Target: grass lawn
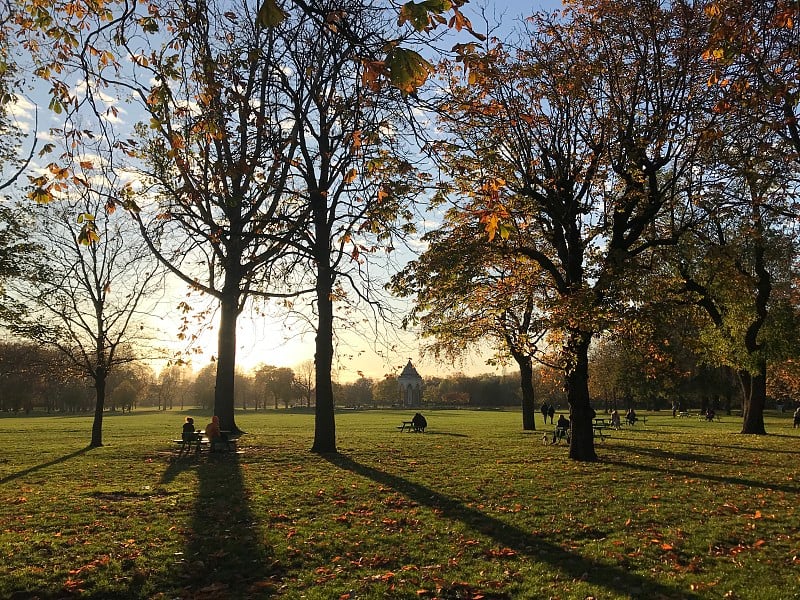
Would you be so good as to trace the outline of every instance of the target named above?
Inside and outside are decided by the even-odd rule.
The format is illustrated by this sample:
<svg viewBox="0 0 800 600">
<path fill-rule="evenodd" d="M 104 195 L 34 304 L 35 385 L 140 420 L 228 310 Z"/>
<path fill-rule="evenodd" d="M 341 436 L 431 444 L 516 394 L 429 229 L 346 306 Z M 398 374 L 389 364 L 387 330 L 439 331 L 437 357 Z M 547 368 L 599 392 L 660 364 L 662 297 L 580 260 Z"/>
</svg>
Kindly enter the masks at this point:
<svg viewBox="0 0 800 600">
<path fill-rule="evenodd" d="M 395 427 L 412 413 L 387 411 L 344 412 L 337 415 L 338 456 L 311 455 L 314 415 L 276 412 L 238 413 L 236 422 L 249 433 L 240 441 L 240 453 L 177 458 L 169 440 L 179 435 L 184 412 L 107 416 L 103 448 L 89 449 L 90 417 L 0 418 L 0 598 L 190 599 L 299 598 L 322 599 L 507 599 L 728 598 L 746 600 L 800 598 L 800 430 L 791 429 L 791 415 L 768 415 L 766 437 L 740 436 L 740 419 L 723 416 L 719 424 L 652 413 L 646 425 L 626 428 L 597 444 L 601 462 L 581 465 L 568 459 L 565 445 L 542 445 L 542 432 L 522 432 L 519 412 L 427 411 L 429 430 L 424 434 L 400 433 Z M 208 417 L 195 414 L 197 424 L 204 425 Z"/>
</svg>

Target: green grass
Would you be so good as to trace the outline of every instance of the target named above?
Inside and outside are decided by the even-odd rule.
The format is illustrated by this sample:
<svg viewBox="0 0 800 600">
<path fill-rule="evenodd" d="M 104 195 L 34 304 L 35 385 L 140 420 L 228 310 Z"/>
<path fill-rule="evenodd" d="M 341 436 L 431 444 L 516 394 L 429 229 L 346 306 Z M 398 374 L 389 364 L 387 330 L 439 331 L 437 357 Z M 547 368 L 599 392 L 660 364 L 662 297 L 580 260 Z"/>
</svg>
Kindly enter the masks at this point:
<svg viewBox="0 0 800 600">
<path fill-rule="evenodd" d="M 397 432 L 395 426 L 410 415 L 404 412 L 345 412 L 337 415 L 338 456 L 312 455 L 313 415 L 246 412 L 236 418 L 248 433 L 241 441 L 239 454 L 176 459 L 169 440 L 178 435 L 183 415 L 176 412 L 110 416 L 105 419 L 105 448 L 87 449 L 92 420 L 86 417 L 0 418 L 0 598 L 180 598 L 204 600 L 250 598 L 369 599 L 705 598 L 774 599 L 800 598 L 799 482 L 800 430 L 792 430 L 790 416 L 769 415 L 767 437 L 741 436 L 739 419 L 723 416 L 721 424 L 652 414 L 646 425 L 611 433 L 613 437 L 598 444 L 599 464 L 581 464 L 568 460 L 565 446 L 542 445 L 541 433 L 523 433 L 518 412 L 428 411 L 429 431 L 423 435 Z"/>
</svg>

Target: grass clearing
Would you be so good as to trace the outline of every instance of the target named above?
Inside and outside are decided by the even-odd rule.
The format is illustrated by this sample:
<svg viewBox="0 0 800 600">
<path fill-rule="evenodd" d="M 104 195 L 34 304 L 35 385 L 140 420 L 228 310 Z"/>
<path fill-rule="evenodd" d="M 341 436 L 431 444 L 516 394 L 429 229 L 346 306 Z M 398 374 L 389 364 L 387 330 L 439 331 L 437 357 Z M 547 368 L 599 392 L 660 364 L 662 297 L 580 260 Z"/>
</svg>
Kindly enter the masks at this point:
<svg viewBox="0 0 800 600">
<path fill-rule="evenodd" d="M 651 413 L 646 425 L 612 432 L 612 437 L 598 444 L 599 464 L 581 464 L 568 460 L 565 445 L 542 445 L 542 432 L 523 432 L 518 412 L 426 411 L 430 428 L 426 434 L 399 433 L 395 426 L 410 415 L 396 411 L 343 412 L 337 415 L 338 456 L 311 454 L 314 415 L 248 411 L 236 416 L 245 431 L 238 454 L 179 458 L 171 444 L 185 415 L 177 412 L 107 416 L 103 448 L 88 449 L 91 417 L 7 417 L 0 420 L 0 598 L 240 599 L 251 598 L 367 599 L 662 598 L 678 599 L 735 598 L 746 600 L 800 598 L 799 482 L 800 430 L 792 430 L 790 415 L 768 415 L 766 437 L 741 436 L 739 419 L 723 416 L 720 424 Z M 208 418 L 195 414 L 201 426 Z"/>
</svg>

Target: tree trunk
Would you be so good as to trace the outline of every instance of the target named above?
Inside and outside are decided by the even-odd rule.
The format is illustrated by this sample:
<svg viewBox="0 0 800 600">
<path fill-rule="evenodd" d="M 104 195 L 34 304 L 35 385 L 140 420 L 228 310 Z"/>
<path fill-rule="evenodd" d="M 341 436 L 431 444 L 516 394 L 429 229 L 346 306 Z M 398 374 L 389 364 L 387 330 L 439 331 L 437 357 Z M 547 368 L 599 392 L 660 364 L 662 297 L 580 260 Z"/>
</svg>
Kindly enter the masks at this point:
<svg viewBox="0 0 800 600">
<path fill-rule="evenodd" d="M 331 233 L 327 221 L 327 201 L 321 193 L 314 201 L 316 205 L 314 211 L 315 231 L 316 237 L 314 251 L 317 268 L 316 295 L 318 314 L 318 322 L 315 343 L 315 367 L 316 389 L 315 424 L 314 442 L 311 451 L 317 453 L 337 453 L 336 444 L 333 388 L 331 376 L 333 357 L 333 302 L 332 297 L 335 275 L 331 265 L 329 242 Z"/>
<path fill-rule="evenodd" d="M 530 357 L 522 357 L 517 360 L 520 373 L 520 382 L 522 394 L 522 418 L 524 431 L 535 431 L 536 429 L 534 416 L 536 411 L 535 404 L 535 394 L 533 384 L 533 372 L 532 361 Z"/>
<path fill-rule="evenodd" d="M 746 434 L 766 435 L 763 413 L 766 403 L 766 365 L 763 361 L 759 366 L 759 372 L 755 375 L 743 370 L 739 375 L 743 391 L 743 421 L 741 433 Z"/>
<path fill-rule="evenodd" d="M 94 376 L 95 382 L 96 397 L 95 408 L 90 446 L 93 447 L 99 447 L 103 446 L 102 439 L 102 431 L 105 396 L 107 373 L 105 367 L 98 367 Z"/>
<path fill-rule="evenodd" d="M 214 414 L 220 418 L 220 428 L 237 434 L 244 433 L 236 426 L 234 414 L 234 390 L 236 355 L 236 326 L 239 312 L 238 301 L 238 283 L 235 291 L 231 291 L 232 286 L 226 284 L 220 303 L 220 314 L 218 340 L 217 365 L 214 396 Z"/>
<path fill-rule="evenodd" d="M 565 378 L 567 397 L 570 408 L 570 417 L 571 435 L 569 457 L 574 460 L 590 462 L 597 460 L 593 439 L 593 420 L 595 413 L 590 404 L 590 399 L 588 389 L 588 351 L 591 339 L 591 333 L 577 331 L 570 332 L 565 350 L 566 356 Z"/>
</svg>

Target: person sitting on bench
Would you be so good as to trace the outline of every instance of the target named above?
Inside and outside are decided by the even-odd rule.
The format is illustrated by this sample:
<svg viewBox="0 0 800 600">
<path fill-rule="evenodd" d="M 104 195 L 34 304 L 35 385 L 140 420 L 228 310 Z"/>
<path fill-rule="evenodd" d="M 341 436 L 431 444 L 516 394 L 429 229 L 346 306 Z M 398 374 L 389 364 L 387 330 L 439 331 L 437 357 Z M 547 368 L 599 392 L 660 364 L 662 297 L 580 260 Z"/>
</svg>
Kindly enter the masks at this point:
<svg viewBox="0 0 800 600">
<path fill-rule="evenodd" d="M 417 412 L 412 419 L 412 430 L 425 433 L 423 432 L 427 426 L 427 422 L 425 418 L 421 413 Z"/>
<path fill-rule="evenodd" d="M 638 418 L 633 408 L 630 408 L 627 413 L 626 416 L 626 420 L 629 425 L 633 426 L 637 422 Z"/>
<path fill-rule="evenodd" d="M 212 422 L 207 425 L 205 430 L 205 434 L 209 442 L 209 447 L 212 452 L 216 444 L 222 444 L 227 446 L 227 437 L 221 432 L 219 422 L 219 416 L 212 416 Z"/>
<path fill-rule="evenodd" d="M 185 422 L 182 429 L 182 438 L 184 442 L 191 442 L 197 440 L 197 435 L 195 432 L 194 422 L 192 417 L 186 417 Z"/>
<path fill-rule="evenodd" d="M 554 429 L 552 444 L 558 443 L 557 442 L 562 439 L 568 439 L 568 435 L 570 426 L 570 421 L 561 413 Z"/>
</svg>

